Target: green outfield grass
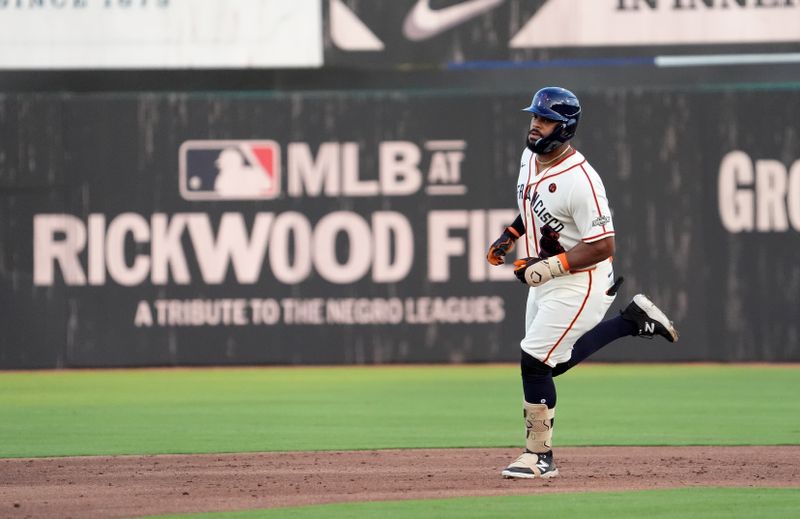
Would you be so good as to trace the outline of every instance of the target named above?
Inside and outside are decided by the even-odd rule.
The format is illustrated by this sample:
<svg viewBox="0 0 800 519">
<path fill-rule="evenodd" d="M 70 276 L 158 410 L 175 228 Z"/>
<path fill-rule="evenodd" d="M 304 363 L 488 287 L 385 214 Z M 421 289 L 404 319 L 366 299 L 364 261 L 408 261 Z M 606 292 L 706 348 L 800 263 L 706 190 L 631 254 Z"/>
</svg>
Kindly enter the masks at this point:
<svg viewBox="0 0 800 519">
<path fill-rule="evenodd" d="M 689 519 L 693 518 L 716 519 L 751 519 L 756 518 L 787 519 L 796 517 L 800 503 L 800 489 L 689 488 L 685 489 L 614 493 L 552 494 L 415 501 L 394 501 L 338 504 L 292 508 L 204 514 L 157 516 L 162 518 L 223 519 L 279 518 L 286 519 L 357 519 L 361 518 L 440 519 L 444 518 L 477 519 L 508 517 L 543 517 L 549 519 L 580 518 L 603 519 Z"/>
<path fill-rule="evenodd" d="M 517 366 L 456 366 L 70 371 L 0 372 L 0 457 L 138 454 L 437 447 L 518 447 L 521 440 L 521 388 Z M 671 445 L 800 444 L 800 367 L 788 366 L 668 365 L 586 365 L 558 378 L 557 445 Z"/>
</svg>

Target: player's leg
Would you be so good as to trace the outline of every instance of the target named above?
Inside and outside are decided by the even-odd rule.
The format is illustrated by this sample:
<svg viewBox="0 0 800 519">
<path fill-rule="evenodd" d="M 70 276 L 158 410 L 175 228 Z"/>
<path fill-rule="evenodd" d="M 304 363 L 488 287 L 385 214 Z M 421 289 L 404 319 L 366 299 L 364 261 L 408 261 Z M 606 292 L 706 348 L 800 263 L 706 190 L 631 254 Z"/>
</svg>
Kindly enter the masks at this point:
<svg viewBox="0 0 800 519">
<path fill-rule="evenodd" d="M 651 338 L 655 335 L 659 335 L 671 342 L 677 341 L 678 333 L 673 324 L 664 313 L 655 304 L 642 294 L 637 294 L 625 309 L 621 311 L 620 315 L 601 322 L 578 339 L 573 347 L 571 358 L 565 362 L 557 364 L 553 370 L 553 376 L 559 376 L 584 360 L 606 345 L 622 337 L 629 336 L 635 336 Z"/>
<path fill-rule="evenodd" d="M 552 441 L 556 399 L 556 390 L 552 375 L 552 368 L 522 350 L 521 370 L 524 394 L 523 416 L 525 424 L 526 433 L 525 452 L 501 472 L 505 478 L 548 478 L 558 475 L 558 470 L 553 462 Z"/>
<path fill-rule="evenodd" d="M 524 393 L 524 417 L 526 432 L 526 450 L 501 473 L 506 478 L 522 478 L 551 477 L 558 474 L 553 458 L 552 439 L 556 400 L 556 393 L 552 369 L 558 362 L 567 360 L 574 342 L 601 319 L 613 298 L 605 295 L 597 285 L 592 286 L 592 274 L 588 272 L 531 290 L 526 317 L 526 336 L 521 342 L 522 351 L 521 370 Z"/>
<path fill-rule="evenodd" d="M 565 362 L 557 364 L 553 369 L 553 376 L 558 376 L 562 374 L 584 360 L 603 347 L 622 337 L 635 335 L 638 329 L 633 322 L 623 319 L 620 315 L 601 322 L 578 339 L 573 347 L 572 354 L 570 358 Z"/>
</svg>

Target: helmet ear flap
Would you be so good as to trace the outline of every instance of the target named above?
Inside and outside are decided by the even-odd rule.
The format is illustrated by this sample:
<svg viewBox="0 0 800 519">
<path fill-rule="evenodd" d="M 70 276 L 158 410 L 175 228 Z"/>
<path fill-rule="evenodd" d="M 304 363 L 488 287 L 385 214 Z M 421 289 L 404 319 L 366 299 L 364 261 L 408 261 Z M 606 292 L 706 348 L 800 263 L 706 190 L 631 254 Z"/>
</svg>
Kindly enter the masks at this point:
<svg viewBox="0 0 800 519">
<path fill-rule="evenodd" d="M 569 119 L 566 123 L 563 124 L 562 129 L 562 134 L 565 138 L 565 140 L 569 140 L 573 138 L 576 132 L 578 124 L 578 119 L 573 117 Z"/>
<path fill-rule="evenodd" d="M 569 121 L 565 122 L 561 122 L 558 126 L 552 133 L 553 139 L 558 142 L 562 143 L 566 141 L 565 136 L 567 135 L 569 127 Z"/>
</svg>

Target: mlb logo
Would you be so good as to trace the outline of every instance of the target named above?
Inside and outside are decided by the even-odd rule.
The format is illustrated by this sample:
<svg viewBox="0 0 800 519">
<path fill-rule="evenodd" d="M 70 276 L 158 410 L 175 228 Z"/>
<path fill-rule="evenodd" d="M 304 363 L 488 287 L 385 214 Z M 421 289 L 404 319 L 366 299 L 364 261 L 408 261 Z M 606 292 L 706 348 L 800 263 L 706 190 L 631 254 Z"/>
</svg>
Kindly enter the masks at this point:
<svg viewBox="0 0 800 519">
<path fill-rule="evenodd" d="M 280 147 L 275 141 L 267 140 L 195 140 L 182 143 L 179 153 L 179 185 L 181 196 L 187 200 L 241 200 L 274 199 L 280 194 Z"/>
</svg>

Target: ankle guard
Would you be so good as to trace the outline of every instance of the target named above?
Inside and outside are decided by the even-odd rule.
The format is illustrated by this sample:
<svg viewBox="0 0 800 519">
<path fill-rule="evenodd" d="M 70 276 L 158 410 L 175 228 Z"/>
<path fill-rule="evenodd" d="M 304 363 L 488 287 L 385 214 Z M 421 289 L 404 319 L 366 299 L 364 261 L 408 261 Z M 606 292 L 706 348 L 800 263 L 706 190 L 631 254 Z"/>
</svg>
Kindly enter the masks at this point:
<svg viewBox="0 0 800 519">
<path fill-rule="evenodd" d="M 526 431 L 526 449 L 533 453 L 546 453 L 552 449 L 552 437 L 555 409 L 549 409 L 546 404 L 531 404 L 525 401 L 524 406 L 524 415 Z"/>
</svg>

